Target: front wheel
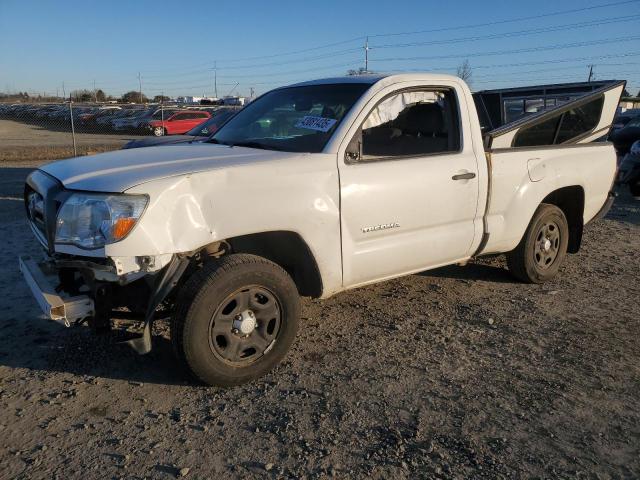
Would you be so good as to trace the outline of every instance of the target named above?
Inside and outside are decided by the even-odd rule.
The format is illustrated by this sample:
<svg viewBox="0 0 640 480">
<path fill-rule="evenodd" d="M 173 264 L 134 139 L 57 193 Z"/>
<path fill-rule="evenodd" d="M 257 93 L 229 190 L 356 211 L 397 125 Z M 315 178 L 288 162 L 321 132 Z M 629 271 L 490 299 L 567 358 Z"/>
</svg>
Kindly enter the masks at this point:
<svg viewBox="0 0 640 480">
<path fill-rule="evenodd" d="M 158 137 L 165 135 L 165 129 L 162 127 L 154 127 L 153 132 L 154 135 Z"/>
<path fill-rule="evenodd" d="M 233 254 L 206 264 L 187 281 L 180 292 L 174 317 L 171 324 L 171 339 L 177 356 L 196 377 L 206 384 L 226 387 L 246 383 L 265 374 L 277 365 L 285 356 L 296 335 L 300 313 L 300 304 L 297 288 L 288 274 L 276 264 L 258 256 L 242 254 Z"/>
<path fill-rule="evenodd" d="M 535 213 L 523 238 L 516 248 L 507 254 L 507 262 L 510 272 L 517 278 L 527 283 L 544 283 L 556 276 L 563 261 L 566 256 L 569 234 L 568 223 L 563 211 L 553 204 L 541 204 Z"/>
</svg>

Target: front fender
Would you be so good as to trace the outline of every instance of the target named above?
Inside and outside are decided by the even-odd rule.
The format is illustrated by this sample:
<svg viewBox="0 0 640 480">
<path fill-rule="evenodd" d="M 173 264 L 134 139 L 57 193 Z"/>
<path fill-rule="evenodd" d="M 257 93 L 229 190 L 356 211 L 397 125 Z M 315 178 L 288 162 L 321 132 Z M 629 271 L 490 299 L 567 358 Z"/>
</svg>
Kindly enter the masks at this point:
<svg viewBox="0 0 640 480">
<path fill-rule="evenodd" d="M 106 246 L 106 254 L 110 256 L 136 256 L 191 252 L 211 243 L 243 235 L 274 231 L 289 231 L 298 234 L 307 244 L 318 265 L 326 295 L 339 290 L 342 284 L 338 183 L 335 155 L 316 154 L 281 162 L 257 164 L 219 169 L 156 180 L 131 188 L 127 193 L 147 193 L 151 201 L 139 223 L 124 241 Z"/>
</svg>

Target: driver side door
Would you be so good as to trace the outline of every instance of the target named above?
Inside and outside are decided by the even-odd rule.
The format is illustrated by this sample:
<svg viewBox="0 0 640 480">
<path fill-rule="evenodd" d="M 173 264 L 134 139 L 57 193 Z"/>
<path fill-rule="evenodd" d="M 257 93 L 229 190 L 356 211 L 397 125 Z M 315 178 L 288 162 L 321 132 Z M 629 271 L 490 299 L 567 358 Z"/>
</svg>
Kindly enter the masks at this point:
<svg viewBox="0 0 640 480">
<path fill-rule="evenodd" d="M 476 232 L 479 188 L 477 159 L 470 141 L 463 134 L 463 125 L 456 91 L 452 88 L 421 87 L 394 92 L 385 96 L 370 111 L 349 144 L 340 168 L 341 217 L 343 264 L 343 281 L 346 288 L 458 261 L 469 256 Z"/>
</svg>

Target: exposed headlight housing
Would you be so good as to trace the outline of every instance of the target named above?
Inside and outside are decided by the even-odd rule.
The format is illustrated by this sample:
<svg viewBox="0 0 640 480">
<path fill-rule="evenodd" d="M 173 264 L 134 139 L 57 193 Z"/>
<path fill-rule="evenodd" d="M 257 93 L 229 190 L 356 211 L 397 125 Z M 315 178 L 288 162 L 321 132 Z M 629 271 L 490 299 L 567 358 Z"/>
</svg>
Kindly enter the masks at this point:
<svg viewBox="0 0 640 480">
<path fill-rule="evenodd" d="M 630 153 L 634 154 L 635 155 L 640 155 L 640 140 L 638 140 L 633 143 L 630 149 Z"/>
<path fill-rule="evenodd" d="M 107 194 L 73 193 L 64 203 L 57 215 L 55 243 L 76 245 L 81 248 L 93 249 L 122 240 L 129 234 L 143 213 L 148 203 L 148 197 L 143 195 L 117 195 Z"/>
</svg>

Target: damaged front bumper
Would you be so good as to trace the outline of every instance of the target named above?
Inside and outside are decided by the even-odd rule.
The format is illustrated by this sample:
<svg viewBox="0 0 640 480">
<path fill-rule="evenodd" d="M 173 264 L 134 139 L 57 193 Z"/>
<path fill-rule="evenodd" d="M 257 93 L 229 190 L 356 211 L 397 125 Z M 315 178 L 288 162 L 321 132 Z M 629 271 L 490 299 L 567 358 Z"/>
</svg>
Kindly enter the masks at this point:
<svg viewBox="0 0 640 480">
<path fill-rule="evenodd" d="M 33 295 L 44 314 L 49 318 L 66 326 L 79 325 L 86 320 L 89 325 L 109 325 L 111 319 L 113 313 L 123 313 L 111 310 L 122 306 L 113 302 L 113 296 L 100 293 L 116 289 L 124 290 L 135 295 L 138 290 L 131 290 L 135 285 L 129 275 L 118 275 L 114 271 L 118 268 L 92 262 L 85 259 L 68 258 L 55 260 L 51 258 L 38 262 L 28 256 L 20 256 L 19 267 Z M 142 281 L 138 275 L 146 273 L 148 285 L 143 299 L 145 307 L 144 312 L 136 322 L 141 322 L 141 328 L 137 334 L 129 335 L 123 342 L 129 344 L 137 353 L 144 354 L 151 350 L 151 328 L 156 310 L 175 287 L 189 264 L 190 258 L 182 255 L 173 255 L 167 265 L 153 273 L 139 272 L 136 276 L 138 280 Z M 83 270 L 90 279 L 91 288 L 85 283 L 81 291 L 74 290 L 77 295 L 68 294 L 63 287 L 60 277 L 60 269 Z"/>
<path fill-rule="evenodd" d="M 47 317 L 68 327 L 95 315 L 95 308 L 94 301 L 86 295 L 70 296 L 63 296 L 58 293 L 48 278 L 52 273 L 57 276 L 57 272 L 52 272 L 45 264 L 39 264 L 29 257 L 21 256 L 19 260 L 19 267 L 33 295 L 42 311 Z"/>
</svg>

